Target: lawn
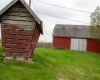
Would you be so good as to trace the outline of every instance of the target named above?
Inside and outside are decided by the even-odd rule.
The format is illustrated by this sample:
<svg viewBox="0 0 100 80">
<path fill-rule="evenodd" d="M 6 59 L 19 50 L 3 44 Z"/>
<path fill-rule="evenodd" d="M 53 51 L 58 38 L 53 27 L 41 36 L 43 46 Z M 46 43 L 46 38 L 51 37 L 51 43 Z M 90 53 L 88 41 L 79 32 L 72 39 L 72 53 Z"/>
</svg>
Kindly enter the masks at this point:
<svg viewBox="0 0 100 80">
<path fill-rule="evenodd" d="M 35 50 L 35 53 L 32 59 L 33 59 L 33 63 L 32 64 L 28 63 L 16 62 L 4 62 L 0 61 L 0 80 L 100 80 L 100 55 L 94 53 L 88 52 L 71 51 L 65 50 L 46 49 L 41 49 L 39 48 Z M 2 48 L 0 48 L 0 58 L 1 56 Z"/>
</svg>

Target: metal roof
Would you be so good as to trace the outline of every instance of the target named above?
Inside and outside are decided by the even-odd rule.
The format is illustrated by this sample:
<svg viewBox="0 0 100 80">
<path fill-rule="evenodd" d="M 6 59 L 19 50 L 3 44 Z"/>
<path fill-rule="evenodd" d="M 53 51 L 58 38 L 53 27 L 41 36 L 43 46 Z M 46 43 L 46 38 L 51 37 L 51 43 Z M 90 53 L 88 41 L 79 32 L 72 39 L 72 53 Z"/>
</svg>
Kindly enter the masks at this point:
<svg viewBox="0 0 100 80">
<path fill-rule="evenodd" d="M 87 25 L 66 25 L 60 24 L 56 24 L 54 29 L 53 32 L 53 36 L 60 37 L 67 37 L 80 38 L 90 38 L 90 35 L 88 29 L 89 31 L 89 26 Z"/>
</svg>

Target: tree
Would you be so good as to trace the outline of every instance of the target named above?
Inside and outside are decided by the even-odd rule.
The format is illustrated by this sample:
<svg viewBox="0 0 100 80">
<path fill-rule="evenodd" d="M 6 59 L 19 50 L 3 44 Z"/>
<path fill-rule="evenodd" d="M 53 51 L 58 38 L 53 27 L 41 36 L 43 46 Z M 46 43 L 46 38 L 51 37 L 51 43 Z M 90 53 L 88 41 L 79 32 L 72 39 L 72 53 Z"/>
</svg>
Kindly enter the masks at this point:
<svg viewBox="0 0 100 80">
<path fill-rule="evenodd" d="M 90 31 L 91 38 L 98 39 L 99 41 L 100 37 L 100 8 L 99 5 L 91 15 L 90 26 L 89 33 Z"/>
</svg>

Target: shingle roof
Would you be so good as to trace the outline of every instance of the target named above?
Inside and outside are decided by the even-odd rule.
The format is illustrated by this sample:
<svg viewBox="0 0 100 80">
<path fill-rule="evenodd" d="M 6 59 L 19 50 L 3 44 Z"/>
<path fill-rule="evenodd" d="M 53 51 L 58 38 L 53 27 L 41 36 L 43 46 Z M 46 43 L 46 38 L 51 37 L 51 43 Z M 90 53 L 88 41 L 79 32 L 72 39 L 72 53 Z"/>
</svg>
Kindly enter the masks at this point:
<svg viewBox="0 0 100 80">
<path fill-rule="evenodd" d="M 89 26 L 87 25 L 66 25 L 60 24 L 56 24 L 56 25 L 53 32 L 53 36 L 62 37 L 67 37 L 80 38 L 90 38 L 90 35 L 88 29 L 89 31 Z"/>
</svg>

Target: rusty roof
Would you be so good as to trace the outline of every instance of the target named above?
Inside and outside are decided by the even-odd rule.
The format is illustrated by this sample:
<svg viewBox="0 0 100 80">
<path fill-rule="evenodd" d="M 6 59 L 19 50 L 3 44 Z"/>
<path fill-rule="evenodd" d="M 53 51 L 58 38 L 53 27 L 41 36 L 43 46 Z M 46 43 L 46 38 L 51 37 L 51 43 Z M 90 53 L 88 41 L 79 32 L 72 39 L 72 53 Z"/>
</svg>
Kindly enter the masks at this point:
<svg viewBox="0 0 100 80">
<path fill-rule="evenodd" d="M 89 29 L 89 25 L 68 25 L 60 24 L 56 24 L 54 30 L 53 29 L 53 34 L 51 35 L 58 37 L 67 37 L 80 38 L 90 38 Z"/>
</svg>

